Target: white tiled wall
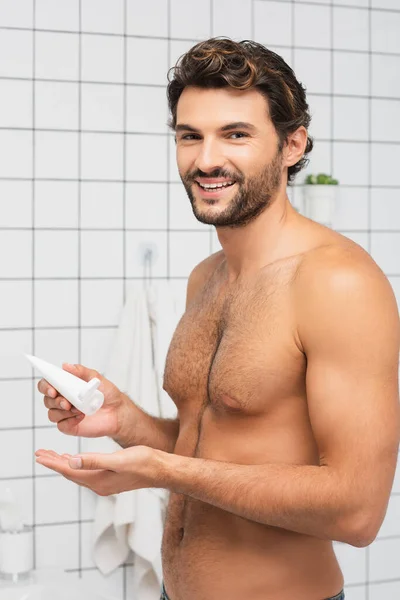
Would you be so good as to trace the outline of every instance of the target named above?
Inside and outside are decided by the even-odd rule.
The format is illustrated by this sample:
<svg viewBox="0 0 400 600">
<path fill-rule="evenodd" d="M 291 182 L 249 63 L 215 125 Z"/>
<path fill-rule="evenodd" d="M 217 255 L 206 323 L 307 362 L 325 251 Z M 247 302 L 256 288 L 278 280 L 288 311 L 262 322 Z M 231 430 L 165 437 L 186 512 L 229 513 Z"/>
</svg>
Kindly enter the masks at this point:
<svg viewBox="0 0 400 600">
<path fill-rule="evenodd" d="M 7 402 L 0 427 L 0 486 L 11 485 L 28 522 L 36 525 L 35 565 L 40 566 L 60 565 L 89 583 L 122 598 L 130 597 L 132 567 L 122 567 L 105 580 L 93 567 L 90 550 L 93 497 L 84 490 L 34 464 L 34 451 L 38 446 L 76 453 L 80 441 L 61 434 L 49 423 L 29 365 L 21 354 L 28 352 L 56 362 L 81 362 L 101 371 L 130 280 L 143 276 L 139 250 L 140 243 L 153 242 L 159 251 L 152 276 L 186 279 L 192 266 L 220 246 L 213 230 L 195 221 L 176 169 L 173 141 L 167 130 L 166 74 L 177 58 L 198 40 L 215 35 L 255 39 L 282 55 L 305 85 L 313 117 L 311 133 L 317 139 L 309 167 L 297 177 L 300 184 L 308 172 L 329 171 L 342 182 L 333 226 L 365 247 L 388 274 L 398 299 L 400 295 L 400 126 L 400 0 L 121 0 L 0 0 L 0 282 L 0 398 Z M 400 484 L 397 476 L 384 525 L 376 542 L 364 549 L 334 544 L 346 578 L 346 597 L 350 600 L 394 600 L 400 596 Z M 300 187 L 289 190 L 295 206 L 302 210 Z"/>
</svg>

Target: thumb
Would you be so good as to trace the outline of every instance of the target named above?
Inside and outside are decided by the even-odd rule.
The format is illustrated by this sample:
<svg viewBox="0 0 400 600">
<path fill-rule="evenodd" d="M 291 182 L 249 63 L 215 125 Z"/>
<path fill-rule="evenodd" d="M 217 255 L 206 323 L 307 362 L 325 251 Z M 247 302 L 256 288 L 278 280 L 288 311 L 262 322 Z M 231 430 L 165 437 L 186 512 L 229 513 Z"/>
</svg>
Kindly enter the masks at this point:
<svg viewBox="0 0 400 600">
<path fill-rule="evenodd" d="M 102 376 L 96 370 L 88 368 L 80 364 L 75 364 L 63 363 L 62 365 L 63 369 L 78 377 L 87 382 L 96 377 L 102 381 Z"/>
<path fill-rule="evenodd" d="M 115 456 L 116 453 L 111 454 L 93 453 L 85 453 L 69 457 L 69 466 L 74 469 L 98 470 L 101 469 L 116 471 L 120 465 L 119 457 Z"/>
</svg>

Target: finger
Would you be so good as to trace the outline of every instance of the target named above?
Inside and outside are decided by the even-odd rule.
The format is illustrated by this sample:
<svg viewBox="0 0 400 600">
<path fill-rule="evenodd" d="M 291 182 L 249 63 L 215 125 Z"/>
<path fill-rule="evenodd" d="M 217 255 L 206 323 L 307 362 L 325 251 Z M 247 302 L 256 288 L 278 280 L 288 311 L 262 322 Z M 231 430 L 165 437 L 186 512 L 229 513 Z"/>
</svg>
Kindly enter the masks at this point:
<svg viewBox="0 0 400 600">
<path fill-rule="evenodd" d="M 45 406 L 49 409 L 58 408 L 56 409 L 68 410 L 72 410 L 73 406 L 70 402 L 60 395 L 59 395 L 54 398 L 54 399 L 48 396 L 44 396 L 44 402 Z"/>
<path fill-rule="evenodd" d="M 45 453 L 36 457 L 36 462 L 62 475 L 66 478 L 80 485 L 94 489 L 99 482 L 101 482 L 101 476 L 111 475 L 109 471 L 99 470 L 88 471 L 82 470 L 77 471 L 76 469 L 70 467 L 67 458 L 51 455 L 44 451 Z"/>
<path fill-rule="evenodd" d="M 95 470 L 102 469 L 114 471 L 119 471 L 122 461 L 119 451 L 111 454 L 91 453 L 85 453 L 73 456 L 69 460 L 70 467 L 74 469 Z"/>
<path fill-rule="evenodd" d="M 81 422 L 85 417 L 84 413 L 80 415 L 75 416 L 62 420 L 57 423 L 57 427 L 60 432 L 66 435 L 72 435 L 74 436 L 79 435 L 79 426 Z"/>
<path fill-rule="evenodd" d="M 54 398 L 57 396 L 57 392 L 54 387 L 51 386 L 46 380 L 42 378 L 38 383 L 37 386 L 38 390 L 43 394 L 47 394 L 50 397 Z"/>
<path fill-rule="evenodd" d="M 59 454 L 52 450 L 48 449 L 39 449 L 35 451 L 35 455 L 36 457 L 53 459 L 57 460 L 62 458 L 62 455 Z"/>
<path fill-rule="evenodd" d="M 39 450 L 35 452 L 36 462 L 50 468 L 63 469 L 69 469 L 68 461 L 68 457 L 60 455 L 53 451 L 49 450 Z"/>
<path fill-rule="evenodd" d="M 68 459 L 58 456 L 50 455 L 47 451 L 37 456 L 36 457 L 36 463 L 43 465 L 43 466 L 63 475 L 68 476 L 72 471 L 68 464 Z"/>
<path fill-rule="evenodd" d="M 53 423 L 58 423 L 66 419 L 76 418 L 79 417 L 82 419 L 85 415 L 82 413 L 76 414 L 76 412 L 62 410 L 56 409 L 50 409 L 48 412 L 48 419 Z"/>
<path fill-rule="evenodd" d="M 96 370 L 88 368 L 80 364 L 75 364 L 63 363 L 62 365 L 63 369 L 88 382 L 93 378 L 97 378 L 102 380 L 102 376 Z"/>
<path fill-rule="evenodd" d="M 47 454 L 48 450 L 44 449 L 39 449 L 35 451 L 35 455 L 36 457 L 41 456 L 45 456 Z"/>
</svg>

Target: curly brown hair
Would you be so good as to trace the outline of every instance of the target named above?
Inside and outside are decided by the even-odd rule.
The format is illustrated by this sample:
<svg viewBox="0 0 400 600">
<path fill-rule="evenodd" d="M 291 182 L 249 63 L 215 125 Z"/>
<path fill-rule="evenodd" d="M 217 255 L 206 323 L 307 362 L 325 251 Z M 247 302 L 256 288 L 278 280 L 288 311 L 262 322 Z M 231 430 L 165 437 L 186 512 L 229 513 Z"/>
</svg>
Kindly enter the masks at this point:
<svg viewBox="0 0 400 600">
<path fill-rule="evenodd" d="M 205 88 L 213 88 L 230 87 L 243 90 L 256 87 L 267 100 L 270 117 L 279 138 L 279 150 L 281 150 L 289 135 L 302 125 L 308 130 L 311 119 L 305 93 L 306 88 L 297 80 L 295 74 L 282 57 L 259 43 L 249 40 L 237 42 L 225 37 L 216 37 L 198 43 L 179 58 L 175 66 L 168 70 L 167 96 L 169 108 L 172 116 L 167 124 L 175 131 L 178 99 L 186 86 L 194 86 Z M 306 155 L 313 149 L 313 138 L 308 136 L 306 148 L 303 157 L 294 165 L 288 167 L 288 184 L 292 183 L 295 175 L 310 162 Z"/>
</svg>

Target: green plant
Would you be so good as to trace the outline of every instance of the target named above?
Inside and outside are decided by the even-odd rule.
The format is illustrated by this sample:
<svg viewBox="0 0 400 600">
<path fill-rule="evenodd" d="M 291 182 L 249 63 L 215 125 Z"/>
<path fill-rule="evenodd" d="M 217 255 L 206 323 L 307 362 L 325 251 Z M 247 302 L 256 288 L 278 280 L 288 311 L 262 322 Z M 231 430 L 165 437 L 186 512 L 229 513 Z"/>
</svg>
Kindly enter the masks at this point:
<svg viewBox="0 0 400 600">
<path fill-rule="evenodd" d="M 338 180 L 334 179 L 329 175 L 322 173 L 321 173 L 317 175 L 311 175 L 313 174 L 308 175 L 305 180 L 305 184 L 310 185 L 324 184 L 329 185 L 338 185 Z"/>
</svg>

